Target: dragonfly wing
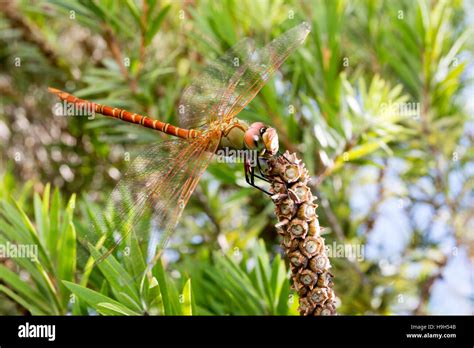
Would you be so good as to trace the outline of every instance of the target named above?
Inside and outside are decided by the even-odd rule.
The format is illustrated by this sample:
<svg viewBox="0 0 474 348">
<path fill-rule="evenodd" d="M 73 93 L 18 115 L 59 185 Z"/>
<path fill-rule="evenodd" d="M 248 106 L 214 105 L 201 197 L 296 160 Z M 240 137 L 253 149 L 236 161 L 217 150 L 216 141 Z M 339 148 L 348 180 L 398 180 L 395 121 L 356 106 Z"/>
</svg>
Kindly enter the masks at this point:
<svg viewBox="0 0 474 348">
<path fill-rule="evenodd" d="M 274 74 L 291 53 L 295 51 L 304 41 L 311 30 L 310 26 L 306 21 L 287 31 L 262 48 L 252 52 L 250 57 L 243 68 L 235 74 L 230 85 L 232 96 L 223 111 L 224 116 L 223 123 L 228 122 L 248 104 Z"/>
<path fill-rule="evenodd" d="M 181 214 L 198 182 L 202 174 L 208 165 L 217 147 L 219 140 L 218 134 L 213 137 L 209 135 L 190 140 L 176 139 L 165 141 L 148 149 L 139 155 L 131 164 L 125 175 L 119 182 L 111 194 L 108 204 L 97 220 L 84 241 L 93 245 L 101 245 L 102 256 L 95 263 L 99 262 L 118 249 L 122 250 L 133 243 L 137 242 L 139 246 L 148 248 L 147 260 L 153 259 L 164 246 L 175 227 Z M 155 246 L 150 247 L 149 242 Z M 129 251 L 134 250 L 130 246 Z"/>
<path fill-rule="evenodd" d="M 231 48 L 217 60 L 211 61 L 184 91 L 177 109 L 180 121 L 180 127 L 188 129 L 199 128 L 205 128 L 219 117 L 219 108 L 223 105 L 227 105 L 231 96 L 229 92 L 229 83 L 233 77 L 242 67 L 255 50 L 253 42 L 250 38 L 245 38 Z"/>
<path fill-rule="evenodd" d="M 244 39 L 231 48 L 219 59 L 210 63 L 188 88 L 184 92 L 178 106 L 178 112 L 181 128 L 205 128 L 214 121 L 221 123 L 227 123 L 250 102 L 286 59 L 305 39 L 311 30 L 308 23 L 304 22 L 289 30 L 261 49 L 256 49 L 252 40 L 248 38 Z"/>
</svg>

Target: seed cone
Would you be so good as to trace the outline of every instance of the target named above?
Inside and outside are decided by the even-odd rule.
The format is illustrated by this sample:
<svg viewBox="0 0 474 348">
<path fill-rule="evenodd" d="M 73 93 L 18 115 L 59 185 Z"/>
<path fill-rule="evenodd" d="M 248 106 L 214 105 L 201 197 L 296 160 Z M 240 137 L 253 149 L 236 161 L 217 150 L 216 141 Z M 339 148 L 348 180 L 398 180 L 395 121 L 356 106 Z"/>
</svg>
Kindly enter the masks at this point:
<svg viewBox="0 0 474 348">
<path fill-rule="evenodd" d="M 278 232 L 282 237 L 282 247 L 290 263 L 291 275 L 293 283 L 292 287 L 300 296 L 299 311 L 301 315 L 336 315 L 335 298 L 332 280 L 333 276 L 329 271 L 330 263 L 326 253 L 324 240 L 320 235 L 321 230 L 316 212 L 317 204 L 313 203 L 317 198 L 313 196 L 308 186 L 309 176 L 304 164 L 295 154 L 291 154 L 287 151 L 283 156 L 274 157 L 268 160 L 265 175 L 270 180 L 271 186 L 272 199 L 276 207 L 275 212 L 279 221 L 275 226 Z"/>
</svg>

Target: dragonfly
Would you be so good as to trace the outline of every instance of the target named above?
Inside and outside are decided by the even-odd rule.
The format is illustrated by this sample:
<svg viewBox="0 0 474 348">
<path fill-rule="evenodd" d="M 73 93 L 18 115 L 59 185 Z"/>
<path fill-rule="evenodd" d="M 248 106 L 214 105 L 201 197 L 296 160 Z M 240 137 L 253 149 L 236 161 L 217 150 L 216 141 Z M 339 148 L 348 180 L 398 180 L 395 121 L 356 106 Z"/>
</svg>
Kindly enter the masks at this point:
<svg viewBox="0 0 474 348">
<path fill-rule="evenodd" d="M 48 90 L 63 101 L 79 108 L 88 108 L 99 114 L 152 129 L 172 136 L 172 138 L 150 146 L 135 158 L 111 194 L 106 211 L 113 211 L 113 218 L 100 218 L 93 230 L 93 234 L 98 230 L 112 230 L 99 244 L 105 252 L 95 262 L 103 260 L 126 240 L 147 240 L 150 265 L 156 262 L 175 228 L 186 205 L 204 172 L 218 149 L 228 149 L 256 151 L 259 158 L 263 159 L 278 155 L 279 148 L 278 135 L 275 129 L 261 122 L 249 123 L 236 117 L 243 108 L 247 106 L 283 63 L 305 40 L 312 29 L 306 21 L 283 33 L 264 47 L 256 48 L 251 38 L 244 38 L 218 59 L 209 63 L 192 83 L 184 91 L 178 105 L 179 126 L 174 125 L 122 109 L 91 102 L 54 88 Z M 246 183 L 261 189 L 255 182 L 255 178 L 265 179 L 256 173 L 256 164 L 246 160 L 244 164 Z M 145 235 L 139 235 L 149 229 L 137 227 L 144 213 L 152 215 L 152 231 Z M 97 242 L 97 238 L 91 236 L 91 240 Z"/>
</svg>

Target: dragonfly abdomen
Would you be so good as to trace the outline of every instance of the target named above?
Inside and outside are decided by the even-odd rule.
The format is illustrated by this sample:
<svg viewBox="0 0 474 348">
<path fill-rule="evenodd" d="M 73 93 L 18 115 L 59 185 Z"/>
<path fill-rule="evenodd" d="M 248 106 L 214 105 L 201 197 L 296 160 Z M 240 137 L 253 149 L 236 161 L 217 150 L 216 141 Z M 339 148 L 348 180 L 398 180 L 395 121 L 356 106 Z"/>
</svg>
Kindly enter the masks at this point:
<svg viewBox="0 0 474 348">
<path fill-rule="evenodd" d="M 146 116 L 130 112 L 126 110 L 112 107 L 92 102 L 78 98 L 70 94 L 54 88 L 48 88 L 49 91 L 68 103 L 74 104 L 87 109 L 93 109 L 95 113 L 119 119 L 127 122 L 136 124 L 163 132 L 170 135 L 185 139 L 194 138 L 201 134 L 198 130 L 180 128 L 161 121 L 152 119 Z"/>
</svg>

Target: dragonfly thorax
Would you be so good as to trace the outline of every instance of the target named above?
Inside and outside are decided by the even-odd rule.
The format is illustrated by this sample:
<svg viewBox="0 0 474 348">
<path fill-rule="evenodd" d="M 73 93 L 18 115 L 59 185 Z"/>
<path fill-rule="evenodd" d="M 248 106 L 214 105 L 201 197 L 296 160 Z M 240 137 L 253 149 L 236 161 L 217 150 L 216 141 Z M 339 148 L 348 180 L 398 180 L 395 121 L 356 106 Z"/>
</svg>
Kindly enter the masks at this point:
<svg viewBox="0 0 474 348">
<path fill-rule="evenodd" d="M 222 131 L 222 135 L 219 146 L 220 149 L 228 148 L 238 150 L 242 150 L 246 148 L 245 146 L 244 139 L 246 132 L 249 128 L 249 124 L 244 121 L 234 118 L 234 121 L 229 125 L 223 127 Z"/>
</svg>

